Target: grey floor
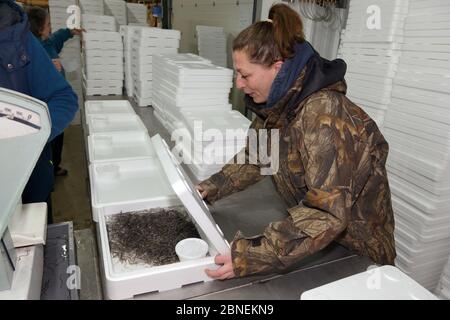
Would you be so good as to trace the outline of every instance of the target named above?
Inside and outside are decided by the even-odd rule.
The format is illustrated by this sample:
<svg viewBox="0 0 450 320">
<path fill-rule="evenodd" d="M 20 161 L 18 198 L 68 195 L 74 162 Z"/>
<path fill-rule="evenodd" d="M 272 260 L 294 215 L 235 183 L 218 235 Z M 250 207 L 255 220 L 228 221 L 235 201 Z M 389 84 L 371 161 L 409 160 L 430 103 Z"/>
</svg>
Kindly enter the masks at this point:
<svg viewBox="0 0 450 320">
<path fill-rule="evenodd" d="M 80 299 L 102 299 L 102 295 L 101 284 L 98 265 L 98 255 L 94 227 L 92 219 L 88 185 L 88 176 L 83 135 L 81 125 L 72 125 L 65 130 L 62 164 L 61 166 L 67 169 L 69 173 L 66 177 L 57 177 L 55 183 L 55 189 L 52 195 L 53 215 L 55 223 L 69 221 L 73 222 L 77 261 L 81 271 L 81 286 L 79 294 Z"/>
</svg>

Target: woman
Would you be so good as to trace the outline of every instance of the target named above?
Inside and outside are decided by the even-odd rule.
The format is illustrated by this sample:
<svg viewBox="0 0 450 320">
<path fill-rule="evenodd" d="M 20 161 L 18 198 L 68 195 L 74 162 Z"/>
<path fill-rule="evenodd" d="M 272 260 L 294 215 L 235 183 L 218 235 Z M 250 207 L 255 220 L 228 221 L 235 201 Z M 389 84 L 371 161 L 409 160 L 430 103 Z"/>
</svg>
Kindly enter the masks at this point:
<svg viewBox="0 0 450 320">
<path fill-rule="evenodd" d="M 215 260 L 221 267 L 216 270 L 205 270 L 209 276 L 221 279 L 257 274 L 287 271 L 302 259 L 322 249 L 334 241 L 361 255 L 368 256 L 378 264 L 394 264 L 395 252 L 394 233 L 394 221 L 385 163 L 388 152 L 388 146 L 374 121 L 368 115 L 345 96 L 346 86 L 344 79 L 346 64 L 340 59 L 329 61 L 321 58 L 304 38 L 301 19 L 297 13 L 285 4 L 278 4 L 271 8 L 268 20 L 255 23 L 240 33 L 233 43 L 233 58 L 237 75 L 236 86 L 245 92 L 247 105 L 257 116 L 251 127 L 257 129 L 279 130 L 279 171 L 272 176 L 277 189 L 288 205 L 288 215 L 285 220 L 271 223 L 260 236 L 248 238 L 238 231 L 233 241 L 230 255 L 218 255 Z M 245 164 L 227 164 L 221 171 L 199 184 L 198 188 L 206 200 L 212 203 L 234 192 L 240 191 L 263 178 L 257 165 Z"/>
<path fill-rule="evenodd" d="M 72 38 L 75 35 L 80 35 L 85 30 L 75 29 L 71 30 L 67 28 L 60 29 L 54 33 L 51 33 L 51 29 L 50 16 L 47 10 L 36 6 L 26 8 L 26 12 L 28 16 L 31 31 L 37 39 L 38 39 L 52 61 L 56 69 L 65 77 L 65 72 L 60 59 L 59 55 L 63 48 L 65 42 Z M 55 176 L 66 176 L 69 172 L 60 166 L 61 162 L 64 137 L 64 131 L 52 141 L 52 157 Z"/>
</svg>

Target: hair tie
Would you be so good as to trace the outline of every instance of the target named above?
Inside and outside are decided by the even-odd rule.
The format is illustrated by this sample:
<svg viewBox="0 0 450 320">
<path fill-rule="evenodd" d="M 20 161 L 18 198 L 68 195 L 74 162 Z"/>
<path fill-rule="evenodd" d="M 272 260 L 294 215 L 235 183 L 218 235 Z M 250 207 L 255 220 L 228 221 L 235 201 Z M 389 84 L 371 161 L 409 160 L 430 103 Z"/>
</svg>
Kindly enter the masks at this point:
<svg viewBox="0 0 450 320">
<path fill-rule="evenodd" d="M 271 19 L 267 19 L 264 21 L 270 22 L 268 23 L 273 23 L 273 20 Z"/>
</svg>

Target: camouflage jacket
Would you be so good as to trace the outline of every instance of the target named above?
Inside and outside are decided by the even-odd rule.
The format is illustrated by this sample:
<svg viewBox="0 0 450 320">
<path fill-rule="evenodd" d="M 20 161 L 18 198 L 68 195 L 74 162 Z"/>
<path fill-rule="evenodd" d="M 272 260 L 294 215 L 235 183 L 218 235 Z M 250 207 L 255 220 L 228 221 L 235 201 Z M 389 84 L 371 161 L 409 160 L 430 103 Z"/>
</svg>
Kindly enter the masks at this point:
<svg viewBox="0 0 450 320">
<path fill-rule="evenodd" d="M 309 68 L 313 69 L 314 65 L 309 63 L 301 72 L 294 85 L 273 108 L 262 110 L 254 109 L 257 115 L 250 128 L 279 129 L 280 142 L 279 153 L 279 171 L 272 177 L 278 191 L 289 206 L 286 220 L 269 223 L 263 234 L 247 238 L 240 231 L 235 235 L 231 250 L 234 272 L 239 276 L 287 271 L 301 259 L 324 248 L 334 240 L 358 254 L 368 256 L 378 264 L 394 264 L 395 252 L 393 211 L 385 165 L 388 153 L 388 145 L 374 121 L 360 108 L 347 98 L 345 81 L 339 81 L 318 90 L 299 101 L 298 95 L 303 89 Z M 212 203 L 235 192 L 240 191 L 264 178 L 260 173 L 260 165 L 247 164 L 226 164 L 222 170 L 200 184 L 208 192 L 207 201 Z"/>
</svg>

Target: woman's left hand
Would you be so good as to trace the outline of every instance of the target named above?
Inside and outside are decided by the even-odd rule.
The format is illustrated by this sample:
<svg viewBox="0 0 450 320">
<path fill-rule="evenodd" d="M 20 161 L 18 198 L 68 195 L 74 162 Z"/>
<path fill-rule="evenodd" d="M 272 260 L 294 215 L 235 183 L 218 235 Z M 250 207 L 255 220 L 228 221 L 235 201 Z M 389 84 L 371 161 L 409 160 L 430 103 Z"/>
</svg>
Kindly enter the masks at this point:
<svg viewBox="0 0 450 320">
<path fill-rule="evenodd" d="M 228 255 L 217 255 L 214 262 L 219 265 L 223 265 L 221 267 L 216 270 L 206 269 L 205 271 L 206 273 L 209 277 L 221 280 L 230 279 L 235 277 L 234 270 L 233 270 L 231 254 L 226 254 Z"/>
</svg>

